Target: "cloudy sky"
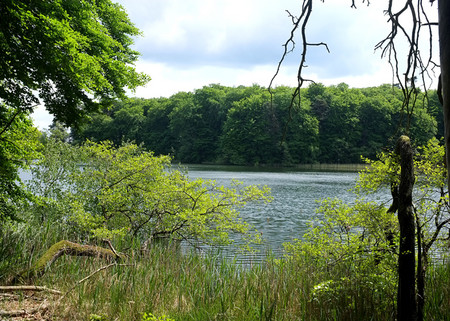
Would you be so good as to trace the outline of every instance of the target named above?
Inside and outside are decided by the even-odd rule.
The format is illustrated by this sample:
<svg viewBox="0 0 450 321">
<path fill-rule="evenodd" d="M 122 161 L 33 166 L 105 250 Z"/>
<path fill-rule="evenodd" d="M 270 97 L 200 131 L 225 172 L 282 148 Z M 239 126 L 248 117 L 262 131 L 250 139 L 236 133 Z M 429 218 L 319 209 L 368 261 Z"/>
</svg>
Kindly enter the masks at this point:
<svg viewBox="0 0 450 321">
<path fill-rule="evenodd" d="M 213 83 L 231 86 L 258 84 L 268 86 L 283 52 L 282 46 L 289 37 L 292 24 L 286 10 L 297 16 L 300 14 L 302 0 L 116 0 L 126 9 L 130 18 L 143 33 L 142 37 L 136 38 L 135 47 L 142 55 L 136 65 L 137 69 L 150 75 L 152 79 L 147 86 L 139 88 L 132 96 L 149 98 L 154 97 L 167 97 L 179 91 L 191 91 Z M 331 0 L 323 2 L 315 1 L 307 33 L 308 41 L 312 43 L 324 42 L 328 44 L 330 53 L 323 46 L 309 48 L 305 77 L 329 85 L 345 82 L 352 87 L 369 87 L 392 82 L 392 73 L 386 59 L 381 59 L 381 52 L 374 50 L 376 43 L 386 37 L 389 32 L 387 17 L 383 14 L 387 1 L 372 1 L 369 7 L 357 0 L 358 9 L 350 8 L 351 0 Z M 290 54 L 274 84 L 295 86 L 300 50 Z M 36 124 L 42 128 L 48 119 L 40 112 L 35 115 Z M 297 34 L 297 45 L 300 49 L 301 42 Z"/>
<path fill-rule="evenodd" d="M 277 64 L 283 52 L 283 44 L 289 38 L 292 22 L 285 10 L 289 10 L 293 15 L 300 15 L 301 0 L 120 0 L 119 2 L 125 7 L 131 19 L 143 32 L 143 37 L 136 39 L 136 49 L 143 54 L 136 68 L 151 75 L 152 80 L 146 87 L 138 90 L 136 95 L 140 97 L 151 97 L 168 96 L 179 91 L 190 91 L 212 83 L 218 83 L 229 86 L 248 85 L 256 83 L 267 87 L 276 70 Z M 331 50 L 330 55 L 324 47 L 311 48 L 307 63 L 309 67 L 306 72 L 310 78 L 329 84 L 335 84 L 344 81 L 353 86 L 367 86 L 390 82 L 391 78 L 388 65 L 379 59 L 381 54 L 373 51 L 375 44 L 387 34 L 387 25 L 381 7 L 373 5 L 368 8 L 364 5 L 358 6 L 358 10 L 350 9 L 350 0 L 334 0 L 323 3 L 316 1 L 307 38 L 312 42 L 326 42 Z M 278 79 L 276 84 L 295 85 L 300 51 L 291 54 Z M 300 38 L 297 45 L 300 49 Z"/>
</svg>

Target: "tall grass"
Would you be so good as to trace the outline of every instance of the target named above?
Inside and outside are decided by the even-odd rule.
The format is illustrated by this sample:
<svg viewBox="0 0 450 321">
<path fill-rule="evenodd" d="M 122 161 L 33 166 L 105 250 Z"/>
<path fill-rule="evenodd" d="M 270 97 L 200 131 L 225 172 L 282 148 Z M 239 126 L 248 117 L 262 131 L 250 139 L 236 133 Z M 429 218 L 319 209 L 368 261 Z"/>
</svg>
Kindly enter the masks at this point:
<svg viewBox="0 0 450 321">
<path fill-rule="evenodd" d="M 141 320 L 144 312 L 151 313 L 156 316 L 166 315 L 175 320 L 370 320 L 393 320 L 395 316 L 395 289 L 383 280 L 383 275 L 360 279 L 352 275 L 350 266 L 321 267 L 307 257 L 293 261 L 270 258 L 260 264 L 244 266 L 216 255 L 199 255 L 195 253 L 182 253 L 177 246 L 154 246 L 145 254 L 129 251 L 130 257 L 126 266 L 117 265 L 94 274 L 85 281 L 74 287 L 78 281 L 108 264 L 96 258 L 62 257 L 55 262 L 43 277 L 35 280 L 35 284 L 55 288 L 68 293 L 62 300 L 51 308 L 52 320 L 89 320 L 92 315 L 103 316 L 103 320 Z M 2 262 L 3 280 L 7 279 L 6 271 L 12 266 L 23 268 L 30 264 L 51 244 L 57 241 L 49 228 L 37 234 L 26 231 L 22 234 L 12 233 L 1 238 L 0 255 L 8 251 L 16 253 L 8 259 L 4 256 L 0 257 L 10 263 Z M 426 311 L 427 319 L 446 319 L 450 310 L 450 291 L 448 285 L 450 266 L 442 264 L 433 267 L 429 274 Z M 7 249 L 14 243 L 14 248 Z"/>
</svg>

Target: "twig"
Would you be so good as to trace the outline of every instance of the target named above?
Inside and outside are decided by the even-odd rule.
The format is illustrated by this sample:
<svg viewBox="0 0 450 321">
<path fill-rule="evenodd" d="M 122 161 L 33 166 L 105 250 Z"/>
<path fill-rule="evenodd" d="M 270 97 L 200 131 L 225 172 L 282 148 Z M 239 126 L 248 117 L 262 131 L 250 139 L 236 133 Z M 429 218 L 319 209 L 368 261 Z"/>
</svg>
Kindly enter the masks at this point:
<svg viewBox="0 0 450 321">
<path fill-rule="evenodd" d="M 115 254 L 116 258 L 121 258 L 118 253 L 117 253 L 110 240 L 106 239 L 102 240 L 107 243 L 112 252 Z"/>
<path fill-rule="evenodd" d="M 118 264 L 115 262 L 108 265 L 102 267 L 98 269 L 86 277 L 76 282 L 76 284 L 71 287 L 68 291 L 64 293 L 60 299 L 57 301 L 59 302 L 65 297 L 78 286 L 90 278 L 94 275 L 101 271 L 109 268 L 113 266 L 133 266 L 129 264 Z"/>
<path fill-rule="evenodd" d="M 44 306 L 42 307 L 36 308 L 29 310 L 21 309 L 23 310 L 14 310 L 8 311 L 0 310 L 0 317 L 19 317 L 25 315 L 30 315 L 34 314 L 38 312 L 42 309 L 46 309 L 47 307 L 48 306 Z"/>
</svg>

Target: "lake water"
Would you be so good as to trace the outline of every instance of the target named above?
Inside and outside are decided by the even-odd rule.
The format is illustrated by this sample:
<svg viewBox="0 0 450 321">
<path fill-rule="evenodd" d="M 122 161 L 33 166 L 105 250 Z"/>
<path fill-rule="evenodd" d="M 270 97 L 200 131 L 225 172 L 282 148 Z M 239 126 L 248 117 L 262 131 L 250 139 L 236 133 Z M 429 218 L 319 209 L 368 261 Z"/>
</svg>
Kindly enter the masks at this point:
<svg viewBox="0 0 450 321">
<path fill-rule="evenodd" d="M 237 260 L 242 261 L 252 260 L 259 261 L 269 250 L 278 258 L 281 254 L 283 248 L 282 244 L 302 237 L 306 230 L 308 222 L 319 217 L 316 211 L 318 204 L 318 200 L 325 198 L 338 198 L 348 203 L 352 203 L 356 197 L 348 190 L 354 187 L 358 174 L 354 172 L 325 172 L 293 171 L 277 169 L 263 170 L 244 167 L 222 166 L 187 165 L 188 175 L 191 179 L 199 178 L 210 180 L 215 180 L 218 184 L 227 186 L 234 179 L 241 181 L 246 185 L 266 185 L 271 188 L 271 194 L 274 200 L 268 204 L 262 203 L 250 203 L 240 210 L 241 215 L 244 220 L 252 225 L 261 233 L 264 243 L 258 247 L 260 253 L 250 256 L 238 255 Z M 236 248 L 228 247 L 220 249 L 226 257 L 234 257 L 237 253 Z M 29 172 L 22 172 L 21 177 L 26 181 L 29 177 Z"/>
<path fill-rule="evenodd" d="M 265 242 L 261 247 L 261 256 L 270 248 L 276 257 L 281 254 L 283 243 L 301 237 L 307 228 L 307 223 L 317 217 L 316 210 L 318 206 L 317 200 L 325 198 L 339 198 L 348 203 L 354 202 L 355 196 L 348 190 L 354 187 L 358 174 L 351 172 L 308 172 L 273 170 L 263 171 L 257 171 L 253 169 L 217 166 L 187 166 L 189 177 L 215 180 L 218 184 L 226 186 L 233 179 L 243 181 L 245 185 L 266 185 L 272 189 L 273 202 L 266 204 L 249 204 L 240 211 L 243 219 L 254 226 L 262 235 Z"/>
</svg>

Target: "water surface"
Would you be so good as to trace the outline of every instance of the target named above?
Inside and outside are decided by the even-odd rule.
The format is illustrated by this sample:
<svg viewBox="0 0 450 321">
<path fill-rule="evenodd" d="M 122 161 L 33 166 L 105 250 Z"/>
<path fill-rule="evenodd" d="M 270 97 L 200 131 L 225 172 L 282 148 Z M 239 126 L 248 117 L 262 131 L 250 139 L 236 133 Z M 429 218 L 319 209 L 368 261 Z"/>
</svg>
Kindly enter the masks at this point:
<svg viewBox="0 0 450 321">
<path fill-rule="evenodd" d="M 307 223 L 317 217 L 316 210 L 318 206 L 317 201 L 324 198 L 339 198 L 348 203 L 354 202 L 355 197 L 349 190 L 354 186 L 358 174 L 351 172 L 314 172 L 271 170 L 264 171 L 244 168 L 213 166 L 187 166 L 189 178 L 201 178 L 209 180 L 215 180 L 218 184 L 227 186 L 232 179 L 243 181 L 245 185 L 266 185 L 272 189 L 273 202 L 266 204 L 249 204 L 240 211 L 243 219 L 254 226 L 262 235 L 265 242 L 262 251 L 270 248 L 277 257 L 281 253 L 283 243 L 302 236 L 307 228 Z"/>
</svg>

